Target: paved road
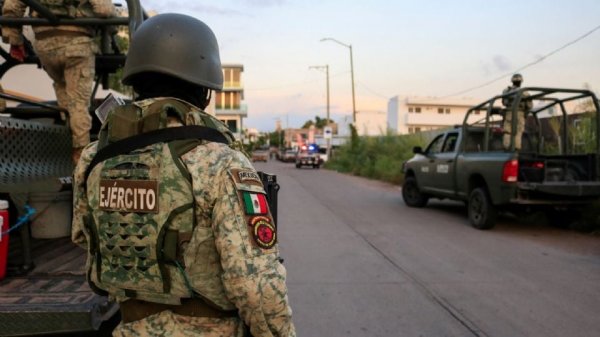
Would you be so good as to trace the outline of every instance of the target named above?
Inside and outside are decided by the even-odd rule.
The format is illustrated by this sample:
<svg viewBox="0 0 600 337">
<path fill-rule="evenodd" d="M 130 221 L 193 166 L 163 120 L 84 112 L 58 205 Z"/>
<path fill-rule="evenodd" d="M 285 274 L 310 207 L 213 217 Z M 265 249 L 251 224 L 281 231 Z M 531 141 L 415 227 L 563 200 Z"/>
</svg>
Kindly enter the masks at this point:
<svg viewBox="0 0 600 337">
<path fill-rule="evenodd" d="M 600 336 L 600 238 L 552 228 L 534 223 L 520 223 L 514 219 L 503 218 L 492 231 L 478 231 L 468 226 L 465 207 L 460 203 L 432 201 L 425 209 L 408 208 L 402 203 L 399 187 L 323 170 L 297 169 L 291 164 L 270 161 L 256 164 L 257 169 L 277 174 L 282 188 L 279 195 L 279 229 L 281 250 L 288 270 L 288 286 L 298 335 L 310 337 L 361 336 L 561 336 Z"/>
</svg>

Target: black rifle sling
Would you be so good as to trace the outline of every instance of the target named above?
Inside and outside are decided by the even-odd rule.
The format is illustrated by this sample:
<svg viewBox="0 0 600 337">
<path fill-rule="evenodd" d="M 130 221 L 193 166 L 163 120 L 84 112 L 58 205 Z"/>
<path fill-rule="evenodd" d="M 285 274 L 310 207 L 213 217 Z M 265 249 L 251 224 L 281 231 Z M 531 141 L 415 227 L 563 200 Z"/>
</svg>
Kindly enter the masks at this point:
<svg viewBox="0 0 600 337">
<path fill-rule="evenodd" d="M 94 167 L 101 162 L 116 156 L 129 153 L 137 149 L 145 147 L 156 143 L 187 139 L 199 139 L 214 142 L 229 144 L 230 142 L 223 134 L 215 129 L 203 126 L 194 125 L 190 126 L 173 127 L 155 130 L 126 138 L 110 144 L 99 150 L 88 167 L 85 174 L 85 179 L 87 182 L 89 175 Z"/>
</svg>

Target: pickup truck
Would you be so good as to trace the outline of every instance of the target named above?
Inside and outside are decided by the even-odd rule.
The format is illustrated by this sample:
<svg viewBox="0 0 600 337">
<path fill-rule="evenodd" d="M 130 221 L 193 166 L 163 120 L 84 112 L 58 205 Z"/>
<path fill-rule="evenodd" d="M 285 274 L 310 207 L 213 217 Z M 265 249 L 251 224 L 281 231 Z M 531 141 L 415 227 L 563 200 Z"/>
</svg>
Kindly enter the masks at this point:
<svg viewBox="0 0 600 337">
<path fill-rule="evenodd" d="M 299 150 L 296 156 L 295 161 L 295 165 L 298 169 L 304 166 L 309 166 L 315 169 L 319 169 L 321 164 L 321 159 L 318 153 L 313 151 L 305 150 Z"/>
<path fill-rule="evenodd" d="M 424 151 L 420 146 L 413 149 L 414 157 L 404 163 L 402 169 L 405 176 L 402 192 L 404 202 L 411 207 L 424 207 L 430 198 L 461 200 L 467 204 L 469 220 L 473 227 L 480 229 L 489 229 L 493 227 L 499 210 L 518 212 L 537 208 L 546 211 L 549 221 L 559 224 L 576 216 L 581 208 L 600 198 L 600 170 L 599 163 L 600 135 L 599 103 L 593 92 L 586 90 L 539 88 L 529 87 L 494 97 L 472 108 L 467 112 L 462 125 L 446 131 L 434 138 Z M 516 133 L 519 113 L 524 114 L 524 131 L 520 134 Z M 504 107 L 499 103 L 507 98 L 513 103 L 508 107 Z M 522 146 L 519 150 L 515 146 L 515 139 L 520 135 Z M 503 123 L 507 114 L 514 116 L 508 124 Z M 508 147 L 502 139 L 508 135 L 510 142 Z M 531 107 L 524 111 L 523 106 Z"/>
<path fill-rule="evenodd" d="M 66 333 L 80 336 L 98 330 L 105 335 L 118 321 L 118 305 L 106 297 L 95 294 L 90 288 L 86 280 L 86 251 L 72 243 L 68 236 L 48 238 L 35 237 L 33 233 L 36 217 L 46 213 L 46 218 L 59 205 L 58 201 L 53 200 L 30 217 L 25 210 L 35 194 L 49 195 L 70 190 L 72 170 L 71 153 L 72 149 L 70 129 L 63 122 L 61 116 L 62 109 L 55 104 L 43 103 L 33 99 L 31 93 L 15 94 L 3 81 L 5 92 L 0 92 L 0 99 L 9 103 L 0 116 L 0 199 L 10 201 L 10 228 L 2 233 L 2 240 L 9 240 L 8 252 L 0 256 L 6 264 L 6 275 L 0 282 L 0 336 L 27 336 Z M 100 31 L 101 53 L 96 56 L 96 83 L 91 97 L 95 97 L 100 84 L 107 88 L 109 76 L 122 67 L 125 61 L 125 54 L 121 52 L 113 33 L 113 26 L 128 26 L 130 33 L 134 32 L 147 16 L 138 0 L 126 0 L 128 16 L 103 19 L 87 18 L 60 18 L 53 15 L 41 1 L 31 0 L 26 3 L 39 15 L 35 17 L 11 18 L 0 16 L 0 26 L 59 25 L 67 21 L 72 25 L 91 26 Z M 5 45 L 0 48 L 0 80 L 11 69 L 27 65 L 37 65 L 39 61 L 29 41 L 26 42 L 27 56 L 23 64 L 11 58 Z M 46 224 L 48 228 L 70 226 L 70 217 L 55 218 Z M 100 126 L 92 108 L 90 112 L 93 118 L 92 136 Z M 22 78 L 26 82 L 34 79 Z"/>
</svg>

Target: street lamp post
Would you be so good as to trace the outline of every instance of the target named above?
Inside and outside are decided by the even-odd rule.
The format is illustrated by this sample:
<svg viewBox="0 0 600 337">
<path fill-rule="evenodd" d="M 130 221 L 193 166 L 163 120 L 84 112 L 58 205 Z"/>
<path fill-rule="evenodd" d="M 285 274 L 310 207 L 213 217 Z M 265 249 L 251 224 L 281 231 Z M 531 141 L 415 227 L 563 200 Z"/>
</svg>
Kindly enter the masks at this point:
<svg viewBox="0 0 600 337">
<path fill-rule="evenodd" d="M 329 82 L 329 68 L 328 64 L 323 66 L 310 66 L 309 69 L 315 69 L 320 70 L 325 69 L 326 75 L 326 126 L 329 126 L 330 118 L 330 92 L 329 87 L 330 89 Z M 329 160 L 331 153 L 331 139 L 327 137 L 326 141 L 327 145 L 327 157 Z"/>
<path fill-rule="evenodd" d="M 353 121 L 354 126 L 356 123 L 356 114 L 355 93 L 354 73 L 353 66 L 353 58 L 352 45 L 343 43 L 333 38 L 323 38 L 319 41 L 323 42 L 324 41 L 331 41 L 341 45 L 345 47 L 349 48 L 350 54 L 351 75 L 352 93 L 352 101 Z"/>
</svg>

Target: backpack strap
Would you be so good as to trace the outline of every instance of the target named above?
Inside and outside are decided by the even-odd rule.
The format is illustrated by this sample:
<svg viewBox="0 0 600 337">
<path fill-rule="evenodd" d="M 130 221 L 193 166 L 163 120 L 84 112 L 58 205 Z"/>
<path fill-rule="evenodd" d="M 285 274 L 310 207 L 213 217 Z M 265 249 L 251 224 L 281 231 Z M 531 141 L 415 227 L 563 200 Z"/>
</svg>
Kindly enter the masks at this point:
<svg viewBox="0 0 600 337">
<path fill-rule="evenodd" d="M 116 156 L 129 153 L 135 150 L 157 143 L 188 139 L 198 139 L 230 145 L 230 142 L 226 136 L 217 130 L 203 126 L 193 125 L 191 126 L 174 127 L 156 130 L 141 134 L 129 137 L 107 145 L 98 151 L 85 172 L 85 180 L 87 181 L 89 175 L 94 167 L 101 162 Z"/>
</svg>

